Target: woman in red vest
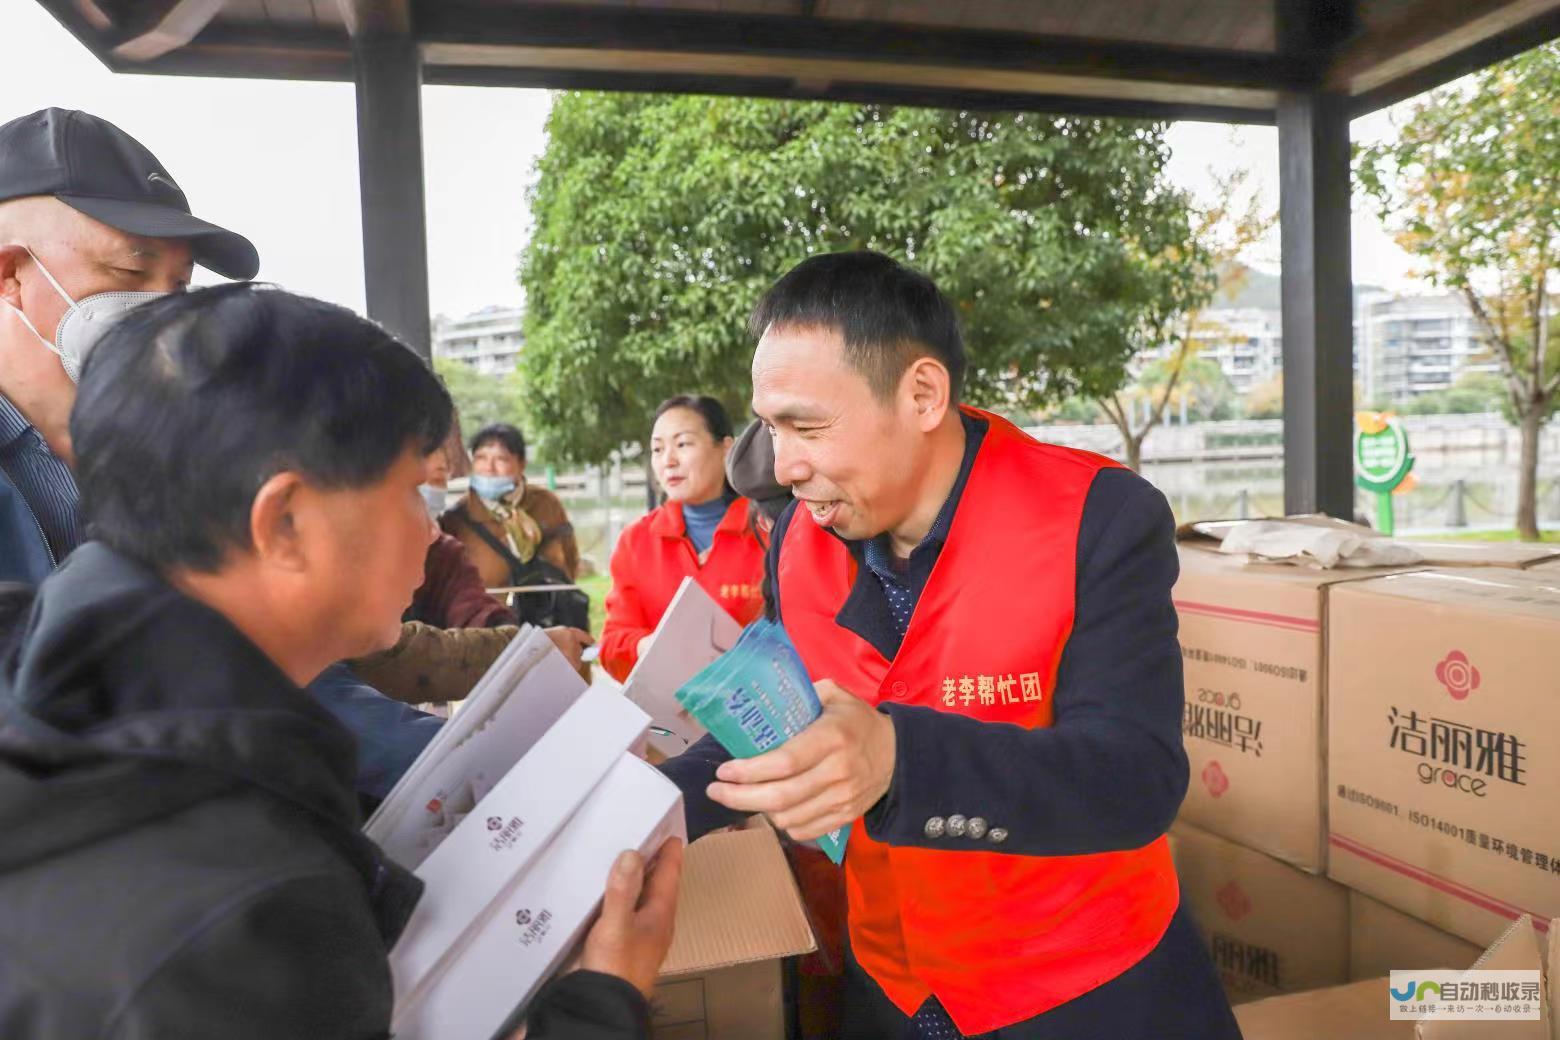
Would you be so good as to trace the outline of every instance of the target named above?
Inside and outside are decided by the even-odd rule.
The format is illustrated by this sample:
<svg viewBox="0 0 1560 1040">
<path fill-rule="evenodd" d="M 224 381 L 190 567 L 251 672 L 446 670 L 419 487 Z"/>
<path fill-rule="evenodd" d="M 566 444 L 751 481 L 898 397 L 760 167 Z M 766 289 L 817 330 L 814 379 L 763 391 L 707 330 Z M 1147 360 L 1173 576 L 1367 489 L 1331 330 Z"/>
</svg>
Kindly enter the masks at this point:
<svg viewBox="0 0 1560 1040">
<path fill-rule="evenodd" d="M 606 600 L 607 619 L 601 639 L 600 662 L 618 680 L 627 678 L 685 577 L 693 577 L 733 618 L 745 625 L 762 613 L 761 585 L 765 554 L 745 499 L 739 498 L 726 481 L 725 460 L 733 442 L 731 421 L 720 401 L 708 396 L 682 395 L 665 400 L 656 411 L 650 445 L 652 468 L 667 501 L 624 531 L 611 558 L 612 589 Z"/>
</svg>

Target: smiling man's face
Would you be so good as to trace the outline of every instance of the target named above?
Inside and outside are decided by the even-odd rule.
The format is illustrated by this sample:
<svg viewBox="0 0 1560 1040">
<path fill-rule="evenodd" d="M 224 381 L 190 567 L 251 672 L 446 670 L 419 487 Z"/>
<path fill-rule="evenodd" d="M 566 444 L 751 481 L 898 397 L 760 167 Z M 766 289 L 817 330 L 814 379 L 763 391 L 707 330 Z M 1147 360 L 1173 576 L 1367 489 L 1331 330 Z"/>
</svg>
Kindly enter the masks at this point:
<svg viewBox="0 0 1560 1040">
<path fill-rule="evenodd" d="M 752 367 L 754 412 L 769 428 L 774 439 L 776 481 L 789 486 L 813 520 L 846 538 L 859 541 L 897 528 L 917 503 L 916 467 L 923 461 L 925 436 L 915 420 L 915 403 L 903 384 L 889 401 L 875 395 L 866 377 L 846 361 L 843 338 L 835 329 L 813 326 L 782 326 L 769 328 L 758 343 Z"/>
</svg>

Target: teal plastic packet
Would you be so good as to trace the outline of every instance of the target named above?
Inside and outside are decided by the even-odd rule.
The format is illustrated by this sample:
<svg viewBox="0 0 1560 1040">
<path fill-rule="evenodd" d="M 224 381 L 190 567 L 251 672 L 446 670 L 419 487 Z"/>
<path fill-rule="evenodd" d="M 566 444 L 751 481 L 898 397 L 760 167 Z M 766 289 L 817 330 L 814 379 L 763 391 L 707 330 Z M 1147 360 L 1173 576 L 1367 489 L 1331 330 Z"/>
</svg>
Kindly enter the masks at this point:
<svg viewBox="0 0 1560 1040">
<path fill-rule="evenodd" d="M 801 659 L 781 625 L 762 618 L 745 629 L 735 645 L 683 685 L 675 694 L 677 701 L 735 757 L 748 759 L 776 748 L 811 724 L 821 713 L 821 705 Z M 850 831 L 848 825 L 817 839 L 817 844 L 835 864 L 842 863 Z"/>
</svg>

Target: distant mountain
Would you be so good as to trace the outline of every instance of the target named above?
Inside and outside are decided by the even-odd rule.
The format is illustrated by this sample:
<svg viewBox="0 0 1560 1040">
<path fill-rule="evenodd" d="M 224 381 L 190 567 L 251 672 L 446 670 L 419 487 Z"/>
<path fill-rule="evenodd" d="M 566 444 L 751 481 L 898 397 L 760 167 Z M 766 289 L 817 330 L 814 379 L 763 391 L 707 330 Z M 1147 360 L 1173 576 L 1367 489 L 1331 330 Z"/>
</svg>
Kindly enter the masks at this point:
<svg viewBox="0 0 1560 1040">
<path fill-rule="evenodd" d="M 1281 278 L 1246 266 L 1242 278 L 1227 281 L 1216 296 L 1213 306 L 1220 308 L 1243 308 L 1277 310 L 1281 308 Z M 1353 289 L 1356 304 L 1362 294 L 1382 291 L 1380 287 L 1366 284 L 1356 284 Z M 1229 283 L 1238 280 L 1238 285 Z"/>
</svg>

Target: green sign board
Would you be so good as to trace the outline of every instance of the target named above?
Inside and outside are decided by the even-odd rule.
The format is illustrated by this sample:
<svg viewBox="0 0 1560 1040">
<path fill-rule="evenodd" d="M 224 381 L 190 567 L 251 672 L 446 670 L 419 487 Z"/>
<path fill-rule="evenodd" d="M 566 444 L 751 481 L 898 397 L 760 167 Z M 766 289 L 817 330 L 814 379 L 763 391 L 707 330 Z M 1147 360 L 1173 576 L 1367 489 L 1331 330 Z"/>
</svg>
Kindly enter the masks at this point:
<svg viewBox="0 0 1560 1040">
<path fill-rule="evenodd" d="M 1411 472 L 1415 460 L 1410 451 L 1406 432 L 1397 417 L 1375 413 L 1359 413 L 1356 417 L 1356 427 L 1354 439 L 1354 466 L 1358 486 L 1377 495 L 1378 528 L 1385 534 L 1393 534 L 1394 520 L 1391 496 Z"/>
</svg>

